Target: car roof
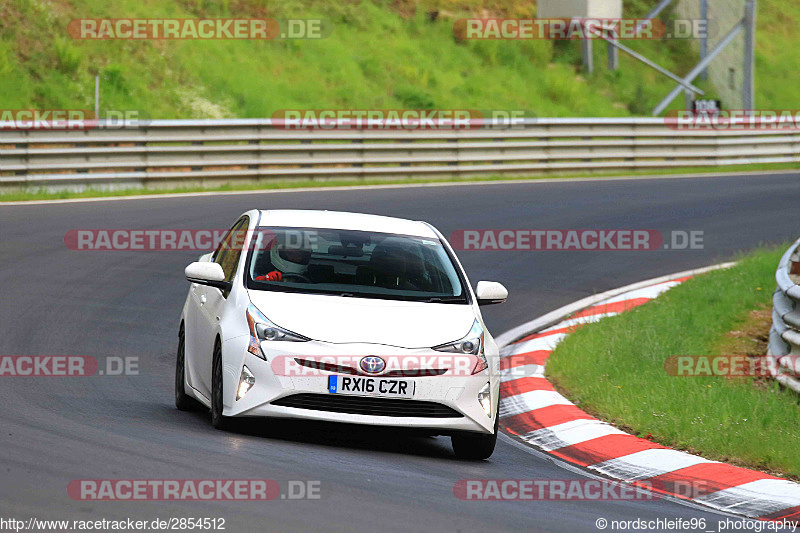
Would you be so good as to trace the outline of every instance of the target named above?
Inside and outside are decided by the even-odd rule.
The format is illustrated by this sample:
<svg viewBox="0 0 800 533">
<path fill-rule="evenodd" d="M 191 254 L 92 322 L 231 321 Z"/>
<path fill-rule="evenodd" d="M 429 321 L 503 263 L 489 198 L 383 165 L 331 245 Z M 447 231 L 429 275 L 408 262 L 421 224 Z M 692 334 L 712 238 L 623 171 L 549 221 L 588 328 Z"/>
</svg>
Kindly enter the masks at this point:
<svg viewBox="0 0 800 533">
<path fill-rule="evenodd" d="M 259 227 L 289 227 L 338 229 L 368 231 L 432 238 L 438 239 L 436 232 L 424 222 L 391 217 L 358 213 L 320 210 L 262 210 Z"/>
</svg>

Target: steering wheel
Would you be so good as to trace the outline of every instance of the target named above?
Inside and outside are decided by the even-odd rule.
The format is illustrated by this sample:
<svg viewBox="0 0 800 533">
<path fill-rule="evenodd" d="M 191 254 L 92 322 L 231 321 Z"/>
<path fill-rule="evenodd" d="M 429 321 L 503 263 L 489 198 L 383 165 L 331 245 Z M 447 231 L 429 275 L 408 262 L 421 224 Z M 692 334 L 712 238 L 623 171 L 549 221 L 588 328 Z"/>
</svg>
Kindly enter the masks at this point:
<svg viewBox="0 0 800 533">
<path fill-rule="evenodd" d="M 282 280 L 287 280 L 287 278 L 296 278 L 305 283 L 313 283 L 310 279 L 305 276 L 301 274 L 295 273 L 286 273 L 282 274 Z"/>
</svg>

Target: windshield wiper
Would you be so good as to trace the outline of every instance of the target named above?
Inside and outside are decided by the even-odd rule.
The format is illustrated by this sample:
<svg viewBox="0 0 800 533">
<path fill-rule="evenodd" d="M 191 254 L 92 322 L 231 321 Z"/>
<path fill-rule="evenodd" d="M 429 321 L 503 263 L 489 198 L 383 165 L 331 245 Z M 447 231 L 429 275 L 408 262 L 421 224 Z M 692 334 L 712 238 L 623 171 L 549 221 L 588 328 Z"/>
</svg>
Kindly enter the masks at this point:
<svg viewBox="0 0 800 533">
<path fill-rule="evenodd" d="M 443 297 L 432 297 L 423 301 L 426 303 L 448 303 L 461 302 L 465 302 L 465 298 L 461 296 L 447 296 Z"/>
</svg>

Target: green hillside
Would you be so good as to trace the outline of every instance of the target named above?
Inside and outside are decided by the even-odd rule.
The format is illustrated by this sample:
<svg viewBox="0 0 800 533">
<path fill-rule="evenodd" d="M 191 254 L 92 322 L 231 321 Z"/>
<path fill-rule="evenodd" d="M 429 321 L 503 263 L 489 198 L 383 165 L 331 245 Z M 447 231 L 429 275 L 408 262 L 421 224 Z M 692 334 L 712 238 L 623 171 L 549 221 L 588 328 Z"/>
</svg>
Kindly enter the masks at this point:
<svg viewBox="0 0 800 533">
<path fill-rule="evenodd" d="M 610 73 L 605 66 L 605 44 L 595 43 L 597 71 L 591 77 L 580 72 L 580 43 L 544 41 L 457 41 L 453 35 L 453 20 L 466 15 L 534 17 L 535 4 L 508 0 L 431 0 L 423 4 L 406 0 L 321 1 L 195 0 L 0 0 L 0 108 L 94 108 L 94 74 L 102 76 L 102 109 L 142 109 L 157 118 L 264 117 L 279 109 L 312 108 L 419 108 L 526 109 L 540 116 L 613 116 L 644 115 L 674 86 L 671 81 L 622 54 L 620 71 Z M 71 38 L 65 29 L 72 18 L 123 18 L 267 17 L 278 18 L 325 18 L 333 24 L 333 34 L 324 40 L 229 41 L 82 41 Z M 761 4 L 759 18 L 757 107 L 763 108 L 793 108 L 800 99 L 800 85 L 793 83 L 800 66 L 795 44 L 800 39 L 791 22 L 800 19 L 800 6 L 792 0 L 777 0 Z M 636 41 L 629 45 L 668 68 L 685 74 L 698 59 L 688 41 Z M 626 17 L 642 16 L 655 1 L 627 0 Z"/>
</svg>

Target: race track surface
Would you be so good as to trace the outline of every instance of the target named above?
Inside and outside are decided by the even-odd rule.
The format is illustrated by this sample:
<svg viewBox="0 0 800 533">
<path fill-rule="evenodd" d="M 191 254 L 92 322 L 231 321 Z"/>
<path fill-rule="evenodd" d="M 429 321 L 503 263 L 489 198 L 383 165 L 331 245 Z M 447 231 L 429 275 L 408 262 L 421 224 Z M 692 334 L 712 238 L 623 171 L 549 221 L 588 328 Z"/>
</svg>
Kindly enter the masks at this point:
<svg viewBox="0 0 800 533">
<path fill-rule="evenodd" d="M 502 281 L 512 294 L 507 304 L 485 308 L 484 314 L 494 335 L 588 295 L 649 278 L 735 258 L 739 251 L 796 239 L 800 230 L 800 173 L 775 176 L 498 184 L 346 191 L 296 192 L 0 207 L 0 355 L 71 355 L 139 357 L 140 375 L 75 378 L 0 377 L 0 517 L 59 519 L 225 517 L 228 531 L 595 531 L 596 519 L 705 518 L 713 531 L 721 515 L 669 501 L 475 502 L 456 499 L 452 487 L 459 479 L 576 479 L 584 476 L 502 440 L 491 460 L 475 464 L 454 459 L 448 438 L 425 438 L 335 426 L 255 420 L 227 434 L 213 429 L 206 413 L 182 413 L 174 408 L 172 390 L 179 313 L 188 289 L 182 270 L 199 252 L 96 252 L 67 250 L 62 238 L 69 229 L 114 228 L 226 228 L 247 208 L 301 208 L 358 211 L 430 221 L 447 236 L 457 229 L 640 229 L 704 231 L 704 249 L 688 251 L 458 252 L 473 284 L 482 279 Z M 284 488 L 288 480 L 319 480 L 322 498 L 318 500 L 255 502 L 99 502 L 71 500 L 65 488 L 72 479 L 143 479 L 260 478 L 277 480 Z"/>
</svg>

